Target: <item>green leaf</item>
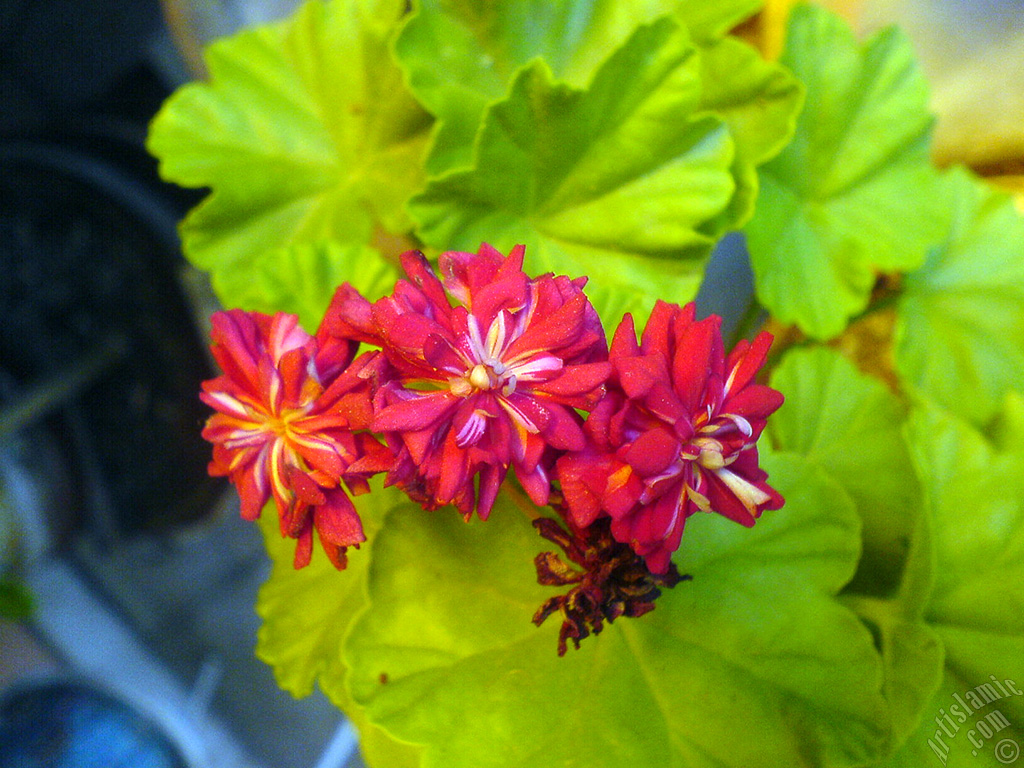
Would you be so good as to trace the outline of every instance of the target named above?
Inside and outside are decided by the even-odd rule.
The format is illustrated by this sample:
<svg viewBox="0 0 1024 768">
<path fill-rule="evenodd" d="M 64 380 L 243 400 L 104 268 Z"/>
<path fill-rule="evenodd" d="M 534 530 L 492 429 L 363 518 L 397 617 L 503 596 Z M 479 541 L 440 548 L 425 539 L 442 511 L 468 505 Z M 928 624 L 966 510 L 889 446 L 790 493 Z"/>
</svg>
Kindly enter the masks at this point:
<svg viewBox="0 0 1024 768">
<path fill-rule="evenodd" d="M 260 590 L 256 609 L 263 621 L 258 637 L 257 656 L 273 667 L 279 686 L 298 697 L 307 696 L 318 682 L 326 694 L 338 703 L 347 700 L 342 683 L 345 671 L 340 654 L 341 640 L 353 615 L 364 605 L 364 586 L 369 557 L 365 550 L 372 546 L 383 512 L 401 498 L 396 490 L 375 488 L 371 494 L 355 498 L 368 540 L 361 548 L 348 550 L 348 565 L 344 571 L 338 571 L 316 547 L 310 564 L 303 569 L 294 569 L 295 540 L 281 535 L 275 507 L 270 503 L 261 516 L 259 523 L 268 553 L 273 563 L 272 573 Z"/>
<path fill-rule="evenodd" d="M 910 41 L 896 29 L 884 29 L 861 48 L 844 22 L 819 6 L 803 5 L 793 9 L 783 61 L 806 86 L 806 102 L 792 143 L 762 170 L 762 185 L 756 213 L 746 229 L 759 300 L 780 320 L 795 324 L 814 338 L 831 338 L 841 333 L 850 317 L 866 308 L 877 272 L 915 269 L 922 263 L 927 248 L 940 238 L 947 208 L 928 156 L 932 119 L 928 112 L 926 83 L 914 60 Z"/>
<path fill-rule="evenodd" d="M 547 546 L 505 495 L 489 521 L 464 524 L 452 514 L 427 514 L 411 506 L 394 509 L 377 538 L 369 581 L 370 607 L 355 624 L 346 642 L 351 691 L 371 719 L 397 738 L 424 743 L 424 767 L 585 765 L 597 768 L 644 765 L 714 766 L 858 764 L 877 758 L 888 724 L 881 692 L 881 664 L 860 621 L 832 597 L 852 575 L 858 555 L 859 525 L 850 500 L 838 486 L 796 455 L 769 456 L 767 469 L 789 503 L 748 530 L 716 516 L 700 516 L 689 523 L 678 566 L 694 579 L 662 593 L 654 611 L 638 619 L 621 618 L 562 658 L 556 656 L 557 619 L 535 629 L 529 618 L 552 590 L 537 584 L 531 558 Z"/>
<path fill-rule="evenodd" d="M 364 763 L 371 768 L 420 768 L 422 760 L 422 750 L 420 746 L 401 742 L 394 739 L 383 730 L 369 722 L 362 711 L 355 704 L 350 702 L 344 712 L 358 732 L 359 752 Z"/>
<path fill-rule="evenodd" d="M 295 540 L 281 536 L 274 506 L 268 505 L 259 522 L 273 566 L 271 574 L 259 591 L 256 609 L 263 622 L 258 633 L 256 655 L 273 668 L 278 685 L 296 697 L 307 696 L 317 684 L 327 697 L 348 716 L 359 731 L 361 750 L 369 764 L 398 768 L 419 766 L 419 749 L 396 741 L 370 723 L 350 697 L 344 682 L 347 669 L 342 658 L 342 642 L 355 616 L 366 604 L 366 578 L 370 557 L 384 512 L 404 499 L 398 491 L 372 482 L 372 493 L 354 498 L 368 539 L 360 549 L 348 549 L 348 567 L 343 571 L 336 570 L 323 553 L 315 551 L 311 563 L 298 571 L 293 566 Z"/>
<path fill-rule="evenodd" d="M 318 243 L 298 243 L 265 253 L 255 258 L 245 272 L 231 271 L 217 275 L 214 282 L 219 299 L 227 306 L 268 313 L 282 311 L 297 314 L 302 325 L 311 331 L 318 326 L 337 287 L 347 281 L 371 301 L 393 290 L 398 271 L 374 249 L 364 245 L 343 245 L 330 241 Z"/>
<path fill-rule="evenodd" d="M 914 467 L 902 433 L 906 409 L 882 383 L 861 373 L 838 352 L 823 348 L 790 351 L 772 375 L 771 385 L 783 393 L 787 400 L 769 422 L 766 434 L 778 449 L 799 453 L 815 463 L 841 484 L 854 501 L 864 523 L 864 555 L 858 580 L 869 593 L 885 595 L 898 584 L 922 504 L 920 487 L 914 478 Z"/>
<path fill-rule="evenodd" d="M 340 652 L 342 638 L 354 613 L 364 605 L 363 588 L 368 555 L 360 551 L 350 551 L 348 568 L 339 573 L 321 552 L 315 552 L 310 566 L 297 570 L 293 566 L 295 541 L 281 536 L 273 509 L 268 509 L 261 519 L 265 542 L 273 563 L 273 571 L 259 592 L 256 609 L 263 622 L 258 634 L 256 655 L 273 668 L 278 685 L 296 697 L 308 696 L 317 682 L 331 699 L 341 707 L 345 701 L 342 682 L 345 670 Z"/>
<path fill-rule="evenodd" d="M 695 115 L 700 96 L 699 60 L 684 30 L 668 19 L 640 29 L 600 68 L 586 92 L 556 83 L 543 61 L 534 62 L 517 75 L 508 98 L 487 109 L 473 169 L 454 172 L 433 181 L 408 206 L 423 240 L 434 247 L 475 250 L 484 240 L 505 251 L 519 242 L 527 245 L 527 257 L 534 270 L 595 277 L 590 296 L 607 321 L 614 323 L 625 308 L 644 313 L 658 297 L 684 303 L 696 293 L 707 254 L 718 233 L 713 221 L 729 203 L 735 187 L 730 170 L 734 155 L 732 139 L 723 121 L 710 115 Z"/>
<path fill-rule="evenodd" d="M 947 670 L 941 686 L 927 706 L 921 724 L 901 749 L 888 759 L 878 764 L 876 768 L 918 768 L 943 765 L 947 768 L 999 768 L 1019 764 L 1019 760 L 1013 760 L 1014 744 L 1024 744 L 1024 729 L 1020 728 L 1021 717 L 1008 709 L 1006 703 L 1016 703 L 1017 698 L 998 701 L 978 711 L 963 706 L 960 702 L 966 702 L 965 694 L 980 685 L 993 683 L 988 676 L 964 678 Z M 1010 727 L 997 732 L 988 739 L 978 729 L 979 722 L 992 733 L 994 728 L 1002 725 L 999 714 L 1010 722 Z M 980 749 L 970 742 L 972 736 L 980 745 Z M 996 757 L 997 747 L 1003 756 L 1003 761 Z M 965 717 L 961 721 L 957 714 Z"/>
<path fill-rule="evenodd" d="M 1006 394 L 1002 408 L 991 425 L 991 432 L 989 436 L 998 450 L 1005 451 L 1024 450 L 1024 395 L 1016 391 L 1011 391 Z"/>
<path fill-rule="evenodd" d="M 1024 694 L 1001 695 L 998 682 L 1010 680 L 1019 686 L 1024 677 L 1024 471 L 1024 450 L 997 451 L 972 426 L 933 406 L 923 406 L 913 413 L 908 431 L 919 473 L 925 479 L 935 551 L 937 576 L 933 596 L 924 615 L 945 645 L 945 678 L 917 731 L 885 766 L 921 766 L 937 760 L 948 766 L 992 766 L 1014 764 L 1013 758 L 1000 761 L 996 749 L 1024 745 Z M 999 712 L 1008 726 L 996 731 L 995 712 Z"/>
<path fill-rule="evenodd" d="M 703 41 L 711 41 L 724 35 L 741 22 L 755 14 L 764 4 L 763 0 L 683 0 L 677 3 L 677 12 L 689 29 L 694 38 Z"/>
<path fill-rule="evenodd" d="M 928 515 L 917 509 L 916 527 L 911 539 L 911 547 L 898 586 L 885 595 L 872 594 L 853 583 L 843 591 L 844 603 L 858 614 L 871 630 L 882 655 L 885 669 L 884 693 L 892 714 L 892 730 L 888 752 L 901 747 L 918 727 L 943 679 L 944 647 L 936 631 L 924 621 L 923 616 L 932 589 L 935 567 Z"/>
<path fill-rule="evenodd" d="M 931 622 L 976 629 L 982 626 L 999 635 L 1018 635 L 1024 648 L 1024 460 L 1024 451 L 1019 449 L 1003 453 L 997 451 L 972 427 L 935 408 L 924 408 L 914 413 L 910 432 L 920 472 L 927 482 L 926 489 L 932 514 L 938 574 L 928 616 Z"/>
<path fill-rule="evenodd" d="M 281 536 L 273 502 L 265 508 L 259 523 L 272 564 L 270 575 L 260 590 L 255 608 L 263 622 L 258 632 L 256 656 L 272 667 L 278 685 L 297 698 L 309 695 L 316 684 L 338 708 L 342 710 L 358 731 L 360 752 L 367 765 L 382 768 L 419 768 L 421 749 L 396 741 L 369 721 L 348 694 L 344 681 L 346 671 L 341 652 L 343 639 L 356 614 L 366 605 L 366 578 L 371 550 L 385 510 L 404 499 L 394 488 L 383 489 L 374 481 L 371 494 L 354 498 L 369 541 L 359 549 L 348 549 L 348 567 L 339 573 L 321 552 L 316 550 L 308 567 L 296 570 L 293 565 L 295 540 Z"/>
<path fill-rule="evenodd" d="M 541 0 L 481 3 L 467 0 L 421 0 L 417 13 L 405 24 L 395 46 L 397 55 L 409 75 L 409 85 L 415 95 L 439 121 L 427 167 L 431 174 L 471 165 L 473 144 L 487 105 L 505 96 L 509 84 L 518 69 L 533 59 L 542 57 L 559 80 L 583 89 L 601 62 L 628 37 L 637 25 L 667 11 L 665 0 L 632 0 L 628 2 L 571 0 L 557 3 Z"/>
<path fill-rule="evenodd" d="M 728 37 L 700 47 L 702 91 L 701 107 L 725 120 L 736 143 L 736 154 L 732 170 L 737 187 L 729 206 L 717 217 L 722 231 L 738 228 L 747 222 L 754 212 L 759 185 L 756 167 L 778 154 L 792 138 L 803 99 L 803 88 L 797 79 L 784 67 L 774 62 L 766 62 L 755 49 L 736 38 Z"/>
<path fill-rule="evenodd" d="M 784 67 L 774 62 L 765 61 L 755 49 L 737 38 L 728 37 L 702 47 L 700 51 L 702 90 L 701 107 L 720 115 L 727 123 L 735 139 L 737 155 L 752 165 L 760 165 L 778 154 L 791 140 L 803 100 L 803 89 L 799 81 Z"/>
<path fill-rule="evenodd" d="M 406 72 L 413 93 L 439 121 L 427 167 L 432 174 L 472 165 L 472 147 L 488 104 L 504 97 L 518 69 L 535 58 L 543 58 L 558 81 L 580 89 L 587 87 L 597 68 L 642 24 L 649 23 L 663 15 L 675 13 L 698 40 L 713 39 L 759 8 L 761 0 L 733 0 L 721 2 L 670 0 L 568 0 L 556 3 L 545 0 L 481 3 L 474 0 L 421 0 L 417 11 L 404 26 L 396 44 L 396 52 Z"/>
<path fill-rule="evenodd" d="M 404 0 L 366 0 L 326 3 L 310 0 L 287 21 L 248 30 L 213 44 L 206 53 L 211 82 L 185 85 L 168 100 L 152 124 L 147 148 L 159 158 L 162 177 L 186 187 L 211 187 L 212 193 L 188 215 L 181 229 L 185 254 L 201 268 L 242 281 L 258 255 L 291 243 L 332 239 L 346 244 L 367 242 L 376 226 L 398 233 L 410 228 L 402 205 L 422 185 L 421 157 L 425 148 L 429 118 L 403 87 L 401 70 L 391 61 L 389 42 L 405 7 Z"/>
<path fill-rule="evenodd" d="M 803 455 L 840 484 L 854 502 L 863 522 L 864 551 L 855 577 L 844 591 L 844 601 L 864 620 L 874 634 L 885 665 L 884 693 L 890 704 L 893 723 L 890 746 L 895 748 L 912 733 L 942 678 L 942 646 L 935 634 L 921 619 L 931 588 L 933 565 L 920 488 L 915 479 L 914 468 L 902 431 L 906 416 L 904 406 L 878 381 L 862 374 L 838 352 L 823 348 L 790 351 L 772 374 L 771 385 L 785 394 L 787 400 L 769 422 L 767 434 L 774 446 Z"/>
<path fill-rule="evenodd" d="M 986 423 L 1002 405 L 1008 389 L 1020 387 L 1024 377 L 1024 221 L 1009 195 L 995 191 L 960 170 L 951 173 L 948 181 L 954 200 L 952 225 L 945 240 L 930 252 L 923 267 L 906 278 L 904 294 L 900 302 L 895 347 L 896 368 L 904 385 L 962 415 L 978 426 Z"/>
</svg>

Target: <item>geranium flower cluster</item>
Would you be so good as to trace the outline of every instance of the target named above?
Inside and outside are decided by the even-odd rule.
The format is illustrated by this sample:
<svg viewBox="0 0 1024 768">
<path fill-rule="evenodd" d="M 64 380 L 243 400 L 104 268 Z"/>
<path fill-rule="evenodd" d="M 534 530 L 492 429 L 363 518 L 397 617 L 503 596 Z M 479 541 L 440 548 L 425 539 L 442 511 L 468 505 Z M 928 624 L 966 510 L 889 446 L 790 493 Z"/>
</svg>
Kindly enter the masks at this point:
<svg viewBox="0 0 1024 768">
<path fill-rule="evenodd" d="M 367 479 L 378 472 L 428 510 L 453 505 L 463 516 L 487 518 L 510 469 L 535 505 L 558 511 L 564 527 L 594 559 L 594 540 L 613 543 L 620 566 L 624 544 L 659 584 L 672 584 L 670 556 L 679 548 L 686 519 L 698 511 L 716 512 L 749 527 L 765 509 L 778 509 L 783 501 L 758 465 L 757 438 L 783 396 L 755 380 L 772 340 L 765 332 L 725 356 L 717 317 L 696 321 L 694 307 L 657 303 L 638 341 L 632 317 L 625 315 L 609 346 L 600 319 L 583 291 L 587 278 L 524 274 L 522 245 L 505 256 L 484 243 L 477 254 L 450 251 L 439 256 L 437 272 L 417 250 L 400 257 L 405 274 L 391 294 L 371 303 L 346 283 L 339 288 L 315 336 L 300 329 L 294 316 L 229 310 L 213 316 L 213 352 L 224 374 L 203 384 L 202 399 L 216 411 L 202 433 L 214 446 L 211 474 L 228 476 L 239 490 L 243 516 L 253 520 L 272 497 L 285 535 L 297 539 L 296 568 L 309 563 L 314 530 L 333 564 L 343 569 L 346 549 L 366 540 L 351 495 L 367 492 Z M 616 592 L 616 607 L 604 619 L 643 612 L 656 592 L 652 585 Z M 605 589 L 589 578 L 586 604 L 600 603 Z M 551 583 L 551 557 L 538 557 L 540 575 Z M 643 605 L 625 605 L 622 594 L 643 594 Z M 579 616 L 569 637 L 585 634 Z M 602 533 L 597 538 L 587 533 L 599 520 Z"/>
</svg>

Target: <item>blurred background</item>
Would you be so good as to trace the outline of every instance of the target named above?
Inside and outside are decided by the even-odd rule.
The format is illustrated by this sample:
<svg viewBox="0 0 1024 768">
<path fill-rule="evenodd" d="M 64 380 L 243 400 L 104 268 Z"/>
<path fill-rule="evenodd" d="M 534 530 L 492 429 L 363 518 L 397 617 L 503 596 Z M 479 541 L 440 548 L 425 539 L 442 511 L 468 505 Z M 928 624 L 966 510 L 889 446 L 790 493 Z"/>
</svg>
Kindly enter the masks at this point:
<svg viewBox="0 0 1024 768">
<path fill-rule="evenodd" d="M 0 0 L 0 616 L 0 699 L 0 768 L 94 766 L 340 768 L 360 765 L 352 729 L 322 695 L 297 701 L 278 689 L 270 670 L 252 655 L 259 622 L 252 606 L 269 568 L 256 527 L 241 522 L 233 492 L 206 476 L 208 449 L 198 435 L 207 414 L 196 396 L 200 381 L 213 375 L 205 347 L 206 319 L 216 306 L 202 275 L 187 266 L 180 253 L 175 224 L 202 195 L 161 184 L 143 143 L 148 122 L 174 87 L 204 75 L 201 46 L 219 35 L 287 13 L 295 0 L 90 0 Z M 941 166 L 961 161 L 1020 194 L 1024 178 L 1024 0 L 827 0 L 864 35 L 895 20 L 911 34 L 932 87 L 937 122 L 934 157 Z M 743 29 L 769 56 L 778 54 L 790 0 L 769 0 L 761 16 Z M 712 261 L 709 280 L 736 281 L 735 237 Z"/>
<path fill-rule="evenodd" d="M 297 701 L 279 689 L 269 668 L 255 658 L 256 594 L 269 569 L 258 530 L 240 520 L 233 492 L 206 476 L 209 448 L 198 435 L 207 413 L 196 397 L 200 381 L 213 376 L 207 356 L 205 320 L 216 307 L 201 276 L 187 267 L 180 254 L 176 223 L 201 196 L 162 184 L 143 146 L 148 122 L 172 89 L 198 75 L 199 42 L 285 11 L 288 4 L 165 3 L 154 0 L 0 0 L 0 582 L 0 671 L 0 766 L 6 767 L 335 768 L 357 764 L 354 733 L 334 707 L 319 694 Z"/>
<path fill-rule="evenodd" d="M 931 90 L 931 108 L 938 118 L 933 143 L 933 158 L 941 166 L 964 162 L 982 175 L 995 178 L 1018 193 L 1024 191 L 1024 5 L 1024 0 L 826 0 L 823 4 L 845 16 L 862 36 L 893 23 L 899 25 L 911 38 Z"/>
</svg>

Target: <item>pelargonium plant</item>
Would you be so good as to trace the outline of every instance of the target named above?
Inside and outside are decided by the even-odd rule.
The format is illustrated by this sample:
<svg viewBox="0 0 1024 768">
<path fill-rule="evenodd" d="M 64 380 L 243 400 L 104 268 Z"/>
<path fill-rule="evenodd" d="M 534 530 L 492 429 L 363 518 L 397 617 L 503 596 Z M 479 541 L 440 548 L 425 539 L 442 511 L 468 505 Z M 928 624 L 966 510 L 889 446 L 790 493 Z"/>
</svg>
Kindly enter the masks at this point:
<svg viewBox="0 0 1024 768">
<path fill-rule="evenodd" d="M 906 37 L 893 28 L 860 42 L 839 17 L 813 4 L 792 8 L 778 61 L 764 57 L 775 36 L 758 0 L 519 0 L 500 4 L 469 0 L 309 0 L 288 19 L 214 43 L 206 56 L 210 78 L 173 94 L 153 123 L 148 143 L 168 181 L 212 190 L 180 225 L 185 256 L 208 273 L 225 310 L 212 316 L 212 352 L 222 372 L 203 385 L 213 472 L 234 483 L 243 517 L 260 524 L 274 568 L 258 599 L 258 654 L 297 697 L 318 686 L 355 724 L 369 766 L 696 766 L 1003 766 L 1024 731 L 1024 341 L 1024 223 L 1011 198 L 968 170 L 933 166 L 927 88 Z"/>
<path fill-rule="evenodd" d="M 548 552 L 536 557 L 539 579 L 545 584 L 588 582 L 586 610 L 573 601 L 547 600 L 538 622 L 557 604 L 565 617 L 558 652 L 620 615 L 638 615 L 651 609 L 670 568 L 687 517 L 697 511 L 716 512 L 751 527 L 763 509 L 778 509 L 784 502 L 758 465 L 756 443 L 769 415 L 783 403 L 778 391 L 752 382 L 764 361 L 772 338 L 765 332 L 724 359 L 717 316 L 695 323 L 693 302 L 684 308 L 657 303 L 639 346 L 630 314 L 625 316 L 609 351 L 601 321 L 583 291 L 586 280 L 548 274 L 530 279 L 522 270 L 524 249 L 519 245 L 506 257 L 485 243 L 477 253 L 445 252 L 438 259 L 442 280 L 418 250 L 400 256 L 407 277 L 372 305 L 347 283 L 339 287 L 314 338 L 299 328 L 297 316 L 232 310 L 213 315 L 213 353 L 225 374 L 203 384 L 202 400 L 216 410 L 203 433 L 214 446 L 210 474 L 229 476 L 239 491 L 243 517 L 254 521 L 272 495 L 283 535 L 298 539 L 295 568 L 310 564 L 314 529 L 331 563 L 343 570 L 347 548 L 366 541 L 359 515 L 343 487 L 366 493 L 368 478 L 379 472 L 427 511 L 453 505 L 468 520 L 475 512 L 486 521 L 510 467 L 532 503 L 543 509 L 555 494 L 565 532 L 541 517 L 535 524 L 585 570 L 567 575 Z M 599 517 L 611 517 L 603 536 L 589 530 Z M 374 348 L 355 358 L 360 342 Z M 572 555 L 588 548 L 592 552 L 582 560 Z M 629 570 L 628 586 L 618 571 Z"/>
</svg>

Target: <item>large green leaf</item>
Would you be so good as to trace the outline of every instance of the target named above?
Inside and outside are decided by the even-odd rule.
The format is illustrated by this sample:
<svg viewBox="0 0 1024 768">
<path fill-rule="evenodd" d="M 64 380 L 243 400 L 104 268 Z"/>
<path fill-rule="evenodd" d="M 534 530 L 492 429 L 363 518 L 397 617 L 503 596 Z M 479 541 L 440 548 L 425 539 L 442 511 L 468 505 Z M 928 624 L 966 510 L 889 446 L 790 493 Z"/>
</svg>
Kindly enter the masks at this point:
<svg viewBox="0 0 1024 768">
<path fill-rule="evenodd" d="M 233 270 L 216 275 L 214 281 L 220 300 L 227 306 L 268 313 L 282 311 L 297 314 L 302 325 L 312 332 L 319 324 L 337 287 L 347 281 L 371 301 L 391 291 L 397 278 L 397 269 L 370 246 L 355 244 L 343 245 L 330 241 L 316 243 L 297 243 L 265 253 L 253 259 L 245 272 Z"/>
<path fill-rule="evenodd" d="M 668 19 L 641 28 L 600 68 L 586 92 L 555 83 L 546 63 L 537 61 L 518 73 L 508 98 L 488 108 L 473 167 L 435 179 L 409 205 L 420 235 L 430 246 L 475 250 L 483 240 L 505 250 L 518 243 L 527 244 L 527 259 L 534 269 L 594 277 L 591 296 L 607 321 L 614 323 L 625 308 L 645 312 L 657 298 L 681 302 L 692 298 L 699 283 L 706 256 L 718 233 L 713 221 L 731 200 L 735 185 L 729 169 L 734 159 L 733 142 L 726 125 L 716 116 L 695 114 L 700 98 L 699 58 L 684 29 Z"/>
<path fill-rule="evenodd" d="M 294 569 L 295 540 L 281 535 L 275 508 L 269 504 L 260 519 L 260 525 L 273 566 L 271 575 L 260 591 L 256 608 L 263 621 L 258 638 L 257 655 L 273 667 L 279 686 L 298 697 L 308 695 L 316 682 L 335 702 L 344 702 L 346 698 L 342 683 L 345 671 L 340 652 L 342 638 L 353 616 L 364 604 L 365 579 L 370 557 L 366 550 L 372 546 L 385 512 L 403 499 L 395 489 L 383 489 L 375 482 L 373 493 L 354 498 L 368 539 L 359 549 L 349 549 L 347 569 L 339 572 L 315 546 L 311 564 L 301 569 Z"/>
<path fill-rule="evenodd" d="M 667 0 L 643 0 L 586 2 L 582 0 L 554 3 L 544 0 L 522 0 L 518 2 L 477 2 L 473 0 L 420 0 L 418 11 L 404 26 L 395 49 L 409 76 L 409 84 L 415 94 L 439 121 L 427 169 L 433 173 L 471 165 L 473 144 L 487 105 L 506 95 L 509 84 L 520 67 L 535 58 L 543 58 L 557 78 L 575 87 L 585 87 L 599 64 L 624 41 L 641 21 L 649 21 L 668 10 Z"/>
<path fill-rule="evenodd" d="M 931 405 L 914 412 L 908 431 L 920 474 L 924 478 L 931 515 L 937 574 L 933 596 L 925 615 L 945 646 L 945 678 L 917 731 L 885 766 L 910 768 L 939 762 L 954 767 L 1010 765 L 1017 762 L 1013 755 L 1024 743 L 1024 696 L 1007 689 L 1003 681 L 1013 681 L 1018 692 L 1024 689 L 1024 570 L 1024 453 L 1018 445 L 1012 451 L 998 452 L 971 426 Z"/>
<path fill-rule="evenodd" d="M 932 514 L 936 554 L 939 566 L 928 617 L 933 623 L 973 629 L 987 629 L 1002 636 L 1018 636 L 1024 649 L 1024 460 L 1024 451 L 997 452 L 976 430 L 933 407 L 915 412 L 911 425 L 912 444 L 924 478 Z"/>
<path fill-rule="evenodd" d="M 724 35 L 741 22 L 754 15 L 764 4 L 764 0 L 677 0 L 675 4 L 677 14 L 689 28 L 694 38 L 703 41 L 712 41 Z"/>
<path fill-rule="evenodd" d="M 885 664 L 885 693 L 894 718 L 891 745 L 894 749 L 913 731 L 942 678 L 942 646 L 922 617 L 930 592 L 933 573 L 930 540 L 923 511 L 921 492 L 902 430 L 906 415 L 904 407 L 880 382 L 862 374 L 838 352 L 823 348 L 790 351 L 773 373 L 770 384 L 786 396 L 786 402 L 768 423 L 768 438 L 780 448 L 802 454 L 840 484 L 854 502 L 863 521 L 864 550 L 855 579 L 844 591 L 844 598 L 873 631 Z"/>
<path fill-rule="evenodd" d="M 1000 407 L 1008 389 L 1020 387 L 1024 377 L 1024 220 L 1008 195 L 995 191 L 960 170 L 951 173 L 948 182 L 954 193 L 953 220 L 947 238 L 931 251 L 923 268 L 906 277 L 905 292 L 900 302 L 895 347 L 896 366 L 904 385 L 923 394 L 981 426 L 988 421 Z"/>
<path fill-rule="evenodd" d="M 471 165 L 473 143 L 488 104 L 504 97 L 517 70 L 532 59 L 543 58 L 559 82 L 585 89 L 599 65 L 628 38 L 637 26 L 672 12 L 689 27 L 695 39 L 713 39 L 761 6 L 760 0 L 731 0 L 722 3 L 705 0 L 570 0 L 554 3 L 549 0 L 520 0 L 516 2 L 479 2 L 475 0 L 421 0 L 417 11 L 405 25 L 395 47 L 414 93 L 439 121 L 427 169 L 433 173 Z"/>
<path fill-rule="evenodd" d="M 924 510 L 916 509 L 916 526 L 910 538 L 910 549 L 897 586 L 882 594 L 873 588 L 871 573 L 866 573 L 843 591 L 844 603 L 856 612 L 872 631 L 882 655 L 885 669 L 885 682 L 883 688 L 892 716 L 892 728 L 888 750 L 893 751 L 905 744 L 928 713 L 928 706 L 943 680 L 944 647 L 936 631 L 924 621 L 924 612 L 932 590 L 935 567 L 929 518 Z"/>
<path fill-rule="evenodd" d="M 864 521 L 864 553 L 859 581 L 875 594 L 887 594 L 899 581 L 922 502 L 910 454 L 901 432 L 906 409 L 882 383 L 861 373 L 838 352 L 820 347 L 789 352 L 772 375 L 771 385 L 783 393 L 787 400 L 769 422 L 768 435 L 778 449 L 800 453 L 822 468 L 849 493 Z"/>
<path fill-rule="evenodd" d="M 420 746 L 401 742 L 394 739 L 382 729 L 369 722 L 360 708 L 350 701 L 346 706 L 345 713 L 356 729 L 358 734 L 359 753 L 365 765 L 371 768 L 420 768 L 422 760 L 422 750 Z"/>
<path fill-rule="evenodd" d="M 293 567 L 295 544 L 293 539 L 281 537 L 274 508 L 269 505 L 259 522 L 273 566 L 271 575 L 260 589 L 256 609 L 263 622 L 258 633 L 256 655 L 271 666 L 280 687 L 297 697 L 307 696 L 316 684 L 351 719 L 359 731 L 362 751 L 372 765 L 374 756 L 387 756 L 378 764 L 392 768 L 419 766 L 418 748 L 396 742 L 367 721 L 350 697 L 344 684 L 346 668 L 342 658 L 342 642 L 354 617 L 365 605 L 366 576 L 372 547 L 384 512 L 403 498 L 395 489 L 384 489 L 374 482 L 373 493 L 355 498 L 368 540 L 359 550 L 349 549 L 347 569 L 338 572 L 322 552 L 315 552 L 310 565 L 298 570 Z"/>
<path fill-rule="evenodd" d="M 859 550 L 859 524 L 851 502 L 841 488 L 797 455 L 779 454 L 766 459 L 773 482 L 787 496 L 787 505 L 748 530 L 716 516 L 700 516 L 690 522 L 677 564 L 694 578 L 662 593 L 654 611 L 638 619 L 621 618 L 560 659 L 556 654 L 557 619 L 534 629 L 529 617 L 553 590 L 537 585 L 531 557 L 548 547 L 504 494 L 491 519 L 466 525 L 454 514 L 428 514 L 414 507 L 395 508 L 376 540 L 369 581 L 370 608 L 359 617 L 346 642 L 351 691 L 370 719 L 398 738 L 425 744 L 424 766 L 473 766 L 715 766 L 859 764 L 878 758 L 889 723 L 881 693 L 881 662 L 863 625 L 832 597 L 853 574 Z"/>
<path fill-rule="evenodd" d="M 909 39 L 893 28 L 882 31 L 861 48 L 844 22 L 821 7 L 802 5 L 792 11 L 783 61 L 806 86 L 806 102 L 792 143 L 762 170 L 762 187 L 755 216 L 746 227 L 759 300 L 780 320 L 797 325 L 812 337 L 829 338 L 840 334 L 850 317 L 866 307 L 878 271 L 906 271 L 921 265 L 928 247 L 941 237 L 946 206 L 928 157 L 932 119 L 927 110 L 927 87 L 914 59 Z"/>
<path fill-rule="evenodd" d="M 991 424 L 987 434 L 998 451 L 1013 451 L 1024 450 L 1024 395 L 1017 391 L 1008 391 L 1004 399 L 1003 407 Z"/>
<path fill-rule="evenodd" d="M 1020 698 L 999 701 L 978 711 L 961 703 L 967 701 L 965 694 L 986 683 L 993 684 L 987 674 L 962 676 L 947 669 L 940 688 L 925 708 L 925 715 L 920 725 L 900 750 L 875 768 L 923 768 L 929 766 L 945 766 L 949 768 L 1003 768 L 1019 764 L 1024 737 L 1021 716 L 1008 709 L 1006 703 L 1015 704 Z M 992 736 L 985 739 L 985 731 L 978 731 L 979 722 Z M 982 649 L 981 658 L 989 659 L 991 654 Z M 1019 684 L 1020 677 L 1005 676 Z M 1000 716 L 1010 723 L 1009 729 L 1004 726 Z M 978 744 L 971 743 L 972 736 Z"/>
<path fill-rule="evenodd" d="M 803 89 L 799 81 L 784 67 L 774 62 L 765 61 L 755 49 L 737 38 L 727 37 L 701 47 L 702 108 L 717 113 L 726 120 L 735 139 L 737 154 L 753 165 L 760 165 L 778 154 L 792 138 L 803 100 Z"/>
<path fill-rule="evenodd" d="M 247 273 L 255 256 L 287 244 L 333 239 L 343 243 L 367 243 L 375 226 L 399 233 L 410 227 L 402 206 L 422 182 L 422 158 L 430 120 L 403 86 L 402 74 L 391 58 L 388 45 L 406 4 L 401 0 L 356 0 L 328 3 L 310 0 L 287 21 L 248 30 L 213 44 L 206 53 L 211 82 L 185 85 L 168 100 L 152 124 L 147 148 L 159 158 L 163 177 L 186 187 L 210 187 L 212 192 L 187 218 L 181 227 L 185 253 L 199 266 L 216 274 Z"/>
<path fill-rule="evenodd" d="M 729 205 L 719 218 L 723 231 L 740 227 L 751 218 L 758 192 L 758 174 L 756 168 L 778 154 L 792 138 L 798 114 L 803 102 L 803 88 L 797 79 L 784 67 L 775 62 L 765 61 L 755 49 L 736 38 L 728 37 L 703 45 L 700 50 L 702 89 L 701 108 L 722 117 L 728 125 L 736 144 L 733 172 L 737 188 Z"/>
</svg>

